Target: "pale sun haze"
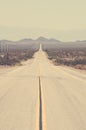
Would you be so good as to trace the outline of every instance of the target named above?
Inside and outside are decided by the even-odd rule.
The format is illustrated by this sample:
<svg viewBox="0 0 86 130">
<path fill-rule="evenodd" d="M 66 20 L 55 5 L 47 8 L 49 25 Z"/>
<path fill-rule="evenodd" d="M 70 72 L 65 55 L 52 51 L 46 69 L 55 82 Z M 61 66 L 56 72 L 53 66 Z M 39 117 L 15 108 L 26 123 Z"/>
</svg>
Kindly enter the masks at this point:
<svg viewBox="0 0 86 130">
<path fill-rule="evenodd" d="M 66 41 L 67 40 L 81 40 L 86 39 L 86 0 L 0 0 L 0 39 L 6 39 L 15 40 L 23 38 L 36 38 L 40 36 L 50 37 Z"/>
</svg>

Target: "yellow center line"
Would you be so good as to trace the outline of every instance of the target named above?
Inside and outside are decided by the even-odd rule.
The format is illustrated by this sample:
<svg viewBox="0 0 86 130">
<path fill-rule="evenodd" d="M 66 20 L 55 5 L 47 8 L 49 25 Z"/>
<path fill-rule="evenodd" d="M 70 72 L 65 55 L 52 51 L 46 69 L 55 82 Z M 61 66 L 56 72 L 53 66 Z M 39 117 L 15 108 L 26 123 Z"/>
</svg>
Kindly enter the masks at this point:
<svg viewBox="0 0 86 130">
<path fill-rule="evenodd" d="M 42 94 L 42 126 L 43 126 L 42 130 L 47 130 L 46 121 L 46 115 L 45 106 L 44 99 L 43 88 L 41 86 Z"/>
<path fill-rule="evenodd" d="M 41 87 L 40 85 L 41 89 L 41 93 L 42 105 L 42 114 L 41 112 L 42 116 L 42 130 L 47 130 L 46 125 L 46 120 L 45 107 L 44 98 L 42 85 L 40 82 Z M 40 97 L 39 99 L 40 92 L 38 90 L 38 96 L 36 108 L 36 121 L 35 130 L 40 130 L 40 123 L 39 125 L 40 121 L 38 120 L 40 120 L 39 116 L 40 118 Z"/>
<path fill-rule="evenodd" d="M 38 92 L 38 97 L 36 107 L 36 121 L 35 130 L 39 130 L 39 94 Z"/>
</svg>

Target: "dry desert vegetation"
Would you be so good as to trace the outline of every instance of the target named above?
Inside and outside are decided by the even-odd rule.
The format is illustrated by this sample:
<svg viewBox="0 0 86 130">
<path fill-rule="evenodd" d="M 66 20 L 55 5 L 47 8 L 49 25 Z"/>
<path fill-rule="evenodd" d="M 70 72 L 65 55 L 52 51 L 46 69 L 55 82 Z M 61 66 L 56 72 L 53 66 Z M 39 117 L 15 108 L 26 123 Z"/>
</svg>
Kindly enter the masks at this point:
<svg viewBox="0 0 86 130">
<path fill-rule="evenodd" d="M 76 48 L 78 49 L 74 48 L 76 49 L 72 48 L 63 48 L 57 49 L 58 48 L 54 49 L 47 49 L 46 51 L 48 55 L 48 58 L 53 61 L 55 65 L 64 65 L 74 67 L 74 68 L 84 70 L 82 69 L 86 70 L 86 49 L 84 48 Z"/>
</svg>

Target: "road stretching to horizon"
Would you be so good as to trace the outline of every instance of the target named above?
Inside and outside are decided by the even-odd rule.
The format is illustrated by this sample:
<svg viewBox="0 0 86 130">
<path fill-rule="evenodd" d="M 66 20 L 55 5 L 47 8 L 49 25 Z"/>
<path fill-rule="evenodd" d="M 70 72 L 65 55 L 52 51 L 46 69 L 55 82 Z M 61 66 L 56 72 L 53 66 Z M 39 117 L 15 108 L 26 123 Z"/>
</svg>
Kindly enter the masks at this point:
<svg viewBox="0 0 86 130">
<path fill-rule="evenodd" d="M 47 55 L 46 53 L 42 51 L 42 48 L 40 44 L 40 48 L 39 51 L 35 53 L 34 58 L 31 64 L 29 63 L 21 67 L 15 69 L 4 74 L 0 75 L 0 130 L 86 130 L 86 75 L 75 70 L 60 66 L 55 66 L 48 60 Z"/>
</svg>

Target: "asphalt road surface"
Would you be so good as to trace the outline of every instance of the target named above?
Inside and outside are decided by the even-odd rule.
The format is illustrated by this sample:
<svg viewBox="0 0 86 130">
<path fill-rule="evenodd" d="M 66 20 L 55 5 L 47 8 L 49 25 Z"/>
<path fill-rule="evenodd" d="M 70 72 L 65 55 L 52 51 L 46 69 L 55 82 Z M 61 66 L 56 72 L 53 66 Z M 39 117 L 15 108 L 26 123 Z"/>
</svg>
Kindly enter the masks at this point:
<svg viewBox="0 0 86 130">
<path fill-rule="evenodd" d="M 29 64 L 29 63 L 24 66 L 18 68 L 4 74 L 0 75 L 0 130 L 86 130 L 86 75 L 79 72 L 75 70 L 67 68 L 68 67 L 54 66 L 48 59 L 46 53 L 42 51 L 41 46 L 39 51 L 35 53 L 34 58 L 31 64 Z"/>
</svg>

